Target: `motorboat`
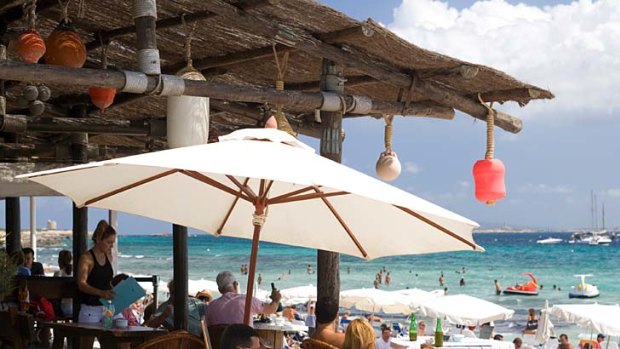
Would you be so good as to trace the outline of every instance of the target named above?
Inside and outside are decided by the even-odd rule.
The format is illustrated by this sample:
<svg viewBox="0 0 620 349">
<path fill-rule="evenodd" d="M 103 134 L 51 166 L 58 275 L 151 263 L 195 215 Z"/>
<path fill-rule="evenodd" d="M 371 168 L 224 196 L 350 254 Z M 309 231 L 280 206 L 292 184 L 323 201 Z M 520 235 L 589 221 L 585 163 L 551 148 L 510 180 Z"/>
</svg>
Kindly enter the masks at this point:
<svg viewBox="0 0 620 349">
<path fill-rule="evenodd" d="M 573 286 L 569 294 L 569 298 L 592 298 L 599 297 L 600 293 L 596 285 L 589 284 L 585 282 L 585 278 L 593 275 L 591 274 L 578 274 L 574 277 L 579 277 L 581 281 L 577 286 Z"/>
<path fill-rule="evenodd" d="M 524 271 L 523 275 L 529 276 L 531 280 L 524 284 L 518 284 L 514 286 L 510 286 L 506 287 L 503 291 L 504 294 L 515 295 L 538 295 L 538 284 L 536 279 L 533 274 Z"/>
<path fill-rule="evenodd" d="M 609 237 L 605 235 L 594 235 L 588 244 L 591 245 L 602 245 L 606 246 L 611 244 L 612 243 L 612 239 Z"/>
<path fill-rule="evenodd" d="M 538 244 L 557 244 L 563 242 L 563 239 L 550 237 L 549 238 L 538 240 L 535 242 Z"/>
</svg>

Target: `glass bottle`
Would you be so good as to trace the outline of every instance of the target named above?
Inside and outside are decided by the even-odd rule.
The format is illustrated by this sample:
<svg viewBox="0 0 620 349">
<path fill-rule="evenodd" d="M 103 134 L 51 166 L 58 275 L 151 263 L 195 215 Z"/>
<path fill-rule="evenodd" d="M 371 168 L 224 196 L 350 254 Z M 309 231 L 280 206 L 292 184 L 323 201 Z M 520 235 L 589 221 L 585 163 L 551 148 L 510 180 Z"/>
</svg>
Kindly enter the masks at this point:
<svg viewBox="0 0 620 349">
<path fill-rule="evenodd" d="M 443 347 L 443 330 L 442 325 L 441 318 L 437 318 L 437 323 L 435 333 L 434 347 Z"/>
<path fill-rule="evenodd" d="M 417 339 L 418 332 L 417 329 L 417 323 L 416 318 L 414 313 L 411 313 L 410 319 L 409 330 L 409 340 L 412 341 L 416 341 Z"/>
<path fill-rule="evenodd" d="M 106 328 L 112 328 L 113 326 L 113 319 L 115 311 L 114 306 L 111 301 L 112 300 L 108 300 L 104 305 L 103 314 L 103 326 Z"/>
</svg>

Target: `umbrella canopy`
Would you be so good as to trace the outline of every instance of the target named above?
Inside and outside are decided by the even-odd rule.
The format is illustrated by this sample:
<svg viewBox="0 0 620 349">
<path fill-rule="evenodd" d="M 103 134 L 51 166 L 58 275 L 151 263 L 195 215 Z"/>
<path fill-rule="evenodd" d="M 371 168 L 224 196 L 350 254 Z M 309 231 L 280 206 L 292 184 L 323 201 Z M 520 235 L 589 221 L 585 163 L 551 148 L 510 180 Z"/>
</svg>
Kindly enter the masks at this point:
<svg viewBox="0 0 620 349">
<path fill-rule="evenodd" d="M 252 295 L 258 240 L 339 252 L 368 259 L 394 255 L 463 250 L 484 251 L 473 241 L 472 230 L 478 226 L 475 222 L 364 174 L 317 155 L 312 149 L 284 132 L 273 129 L 245 129 L 221 138 L 218 143 L 179 148 L 30 174 L 22 176 L 49 187 L 73 200 L 78 207 L 89 206 L 126 212 L 194 228 L 218 235 L 253 239 L 247 294 Z"/>
<path fill-rule="evenodd" d="M 422 290 L 417 288 L 410 289 L 406 289 L 391 291 L 392 293 L 400 295 L 405 297 L 409 303 L 413 308 L 417 308 L 425 301 L 434 298 L 439 297 L 443 297 L 444 293 L 443 289 L 442 291 L 435 291 L 431 292 Z"/>
<path fill-rule="evenodd" d="M 289 305 L 305 303 L 311 300 L 317 300 L 317 291 L 316 286 L 310 285 L 305 286 L 301 286 L 290 288 L 284 289 L 280 291 L 284 305 Z"/>
<path fill-rule="evenodd" d="M 550 310 L 550 314 L 568 322 L 574 323 L 581 327 L 593 329 L 596 332 L 603 333 L 614 336 L 620 336 L 620 306 L 616 305 L 584 304 L 562 304 L 554 305 Z"/>
<path fill-rule="evenodd" d="M 535 337 L 536 342 L 541 343 L 546 343 L 551 337 L 554 333 L 554 326 L 550 320 L 550 313 L 549 315 L 550 310 L 548 300 L 545 300 L 545 307 L 541 311 L 541 316 L 538 323 L 538 328 L 536 332 Z"/>
<path fill-rule="evenodd" d="M 448 295 L 427 300 L 421 304 L 419 310 L 425 316 L 446 318 L 450 322 L 458 324 L 471 326 L 497 320 L 505 320 L 513 317 L 514 311 L 484 300 L 474 297 L 462 294 L 456 295 Z"/>
<path fill-rule="evenodd" d="M 388 314 L 408 314 L 412 312 L 413 308 L 410 304 L 409 300 L 404 296 L 392 292 L 375 289 L 366 289 L 362 288 L 343 291 L 340 294 L 340 306 L 346 308 L 354 308 L 364 312 L 378 313 L 380 312 Z"/>
</svg>

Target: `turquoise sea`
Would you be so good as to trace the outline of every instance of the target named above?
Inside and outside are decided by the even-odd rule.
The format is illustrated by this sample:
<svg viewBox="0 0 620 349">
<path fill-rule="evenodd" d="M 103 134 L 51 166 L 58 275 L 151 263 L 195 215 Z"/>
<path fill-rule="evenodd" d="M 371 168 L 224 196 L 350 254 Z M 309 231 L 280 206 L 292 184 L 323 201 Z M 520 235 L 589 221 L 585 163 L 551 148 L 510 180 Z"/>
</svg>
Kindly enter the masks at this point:
<svg viewBox="0 0 620 349">
<path fill-rule="evenodd" d="M 496 330 L 505 333 L 517 333 L 523 328 L 528 308 L 541 309 L 546 299 L 551 304 L 581 302 L 620 303 L 620 240 L 608 246 L 594 246 L 563 243 L 555 245 L 536 244 L 536 240 L 555 236 L 567 240 L 571 233 L 541 233 L 487 233 L 474 235 L 475 241 L 486 249 L 485 253 L 469 252 L 459 252 L 383 258 L 369 262 L 345 255 L 341 255 L 341 289 L 372 287 L 375 274 L 385 266 L 391 273 L 392 281 L 390 287 L 381 287 L 388 290 L 417 287 L 426 290 L 440 289 L 438 279 L 442 271 L 450 294 L 464 293 L 482 298 L 515 310 L 515 316 L 510 320 L 496 323 Z M 244 277 L 239 274 L 240 265 L 248 263 L 250 251 L 250 240 L 219 238 L 204 234 L 189 236 L 189 275 L 192 280 L 208 279 L 213 281 L 219 271 L 230 270 L 234 272 L 245 289 Z M 265 243 L 260 244 L 257 272 L 263 276 L 263 289 L 273 281 L 279 289 L 316 283 L 316 274 L 308 274 L 305 269 L 309 263 L 316 271 L 316 250 Z M 172 277 L 172 236 L 126 236 L 120 235 L 119 240 L 119 270 L 131 274 L 159 274 L 165 282 Z M 495 296 L 494 280 L 498 279 L 503 286 L 529 281 L 521 272 L 532 272 L 544 287 L 538 296 Z M 572 275 L 589 273 L 595 275 L 587 282 L 597 284 L 602 295 L 594 300 L 568 300 L 568 290 L 579 281 Z M 65 246 L 50 247 L 39 250 L 39 261 L 55 265 L 58 251 L 63 248 L 70 248 L 71 240 L 65 240 Z M 557 322 L 557 330 L 572 333 L 585 332 Z M 462 288 L 458 282 L 462 276 L 467 284 Z"/>
</svg>

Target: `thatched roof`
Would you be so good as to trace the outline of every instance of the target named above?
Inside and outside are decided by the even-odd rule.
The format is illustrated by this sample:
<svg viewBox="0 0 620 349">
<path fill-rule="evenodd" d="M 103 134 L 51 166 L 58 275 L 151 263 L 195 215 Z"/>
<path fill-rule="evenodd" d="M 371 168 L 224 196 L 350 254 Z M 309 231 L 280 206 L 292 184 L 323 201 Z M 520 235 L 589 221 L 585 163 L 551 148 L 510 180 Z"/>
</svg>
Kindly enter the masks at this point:
<svg viewBox="0 0 620 349">
<path fill-rule="evenodd" d="M 375 100 L 396 101 L 402 88 L 406 95 L 411 90 L 410 101 L 460 109 L 458 105 L 452 105 L 451 98 L 429 98 L 429 92 L 416 84 L 421 83 L 476 102 L 478 93 L 487 101 L 514 101 L 525 106 L 530 100 L 554 98 L 549 91 L 519 81 L 496 69 L 469 63 L 421 48 L 404 40 L 370 19 L 364 22 L 357 21 L 333 9 L 311 0 L 262 1 L 177 0 L 157 2 L 158 18 L 157 41 L 164 73 L 173 73 L 185 65 L 184 43 L 193 21 L 197 18 L 192 44 L 192 55 L 195 66 L 203 71 L 209 81 L 246 86 L 271 87 L 274 83 L 276 71 L 272 50 L 273 43 L 280 53 L 289 48 L 290 56 L 285 78 L 286 88 L 317 92 L 323 57 L 331 58 L 343 54 L 356 59 L 336 62 L 345 66 L 345 95 L 365 95 Z M 136 39 L 130 1 L 104 0 L 83 0 L 84 15 L 77 17 L 80 0 L 71 2 L 68 11 L 73 23 L 89 49 L 87 67 L 99 68 L 100 52 L 98 46 L 101 37 L 109 41 L 108 60 L 112 67 L 127 70 L 138 70 L 136 59 Z M 119 94 L 116 98 L 116 105 L 102 113 L 90 107 L 90 117 L 124 120 L 140 120 L 166 117 L 166 97 Z M 255 117 L 232 112 L 229 104 L 213 101 L 212 125 L 222 132 L 256 125 L 262 117 L 257 104 L 237 103 L 231 105 L 256 113 Z M 89 100 L 84 87 L 53 85 L 51 98 L 45 116 L 66 116 L 71 105 Z M 47 37 L 58 24 L 61 12 L 56 0 L 38 0 L 38 27 L 43 37 Z M 90 137 L 90 144 L 142 147 L 147 144 L 155 148 L 166 145 L 159 139 L 149 141 L 143 136 L 99 135 Z M 20 32 L 15 27 L 26 25 L 21 16 L 22 0 L 13 0 L 0 7 L 0 18 L 8 23 L 9 33 Z M 8 113 L 25 114 L 14 98 L 21 92 L 22 83 L 8 87 Z M 62 136 L 38 133 L 22 139 L 26 142 L 47 141 L 62 141 Z M 301 123 L 307 122 L 303 115 L 313 111 L 288 108 L 288 112 Z M 107 37 L 119 28 L 127 28 L 125 35 Z M 184 15 L 186 24 L 166 26 L 166 22 L 179 23 Z M 413 88 L 405 87 L 407 81 L 416 78 Z M 9 52 L 9 58 L 15 58 L 14 53 Z M 367 62 L 367 69 L 360 69 Z"/>
</svg>

